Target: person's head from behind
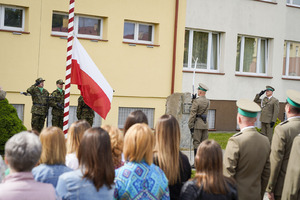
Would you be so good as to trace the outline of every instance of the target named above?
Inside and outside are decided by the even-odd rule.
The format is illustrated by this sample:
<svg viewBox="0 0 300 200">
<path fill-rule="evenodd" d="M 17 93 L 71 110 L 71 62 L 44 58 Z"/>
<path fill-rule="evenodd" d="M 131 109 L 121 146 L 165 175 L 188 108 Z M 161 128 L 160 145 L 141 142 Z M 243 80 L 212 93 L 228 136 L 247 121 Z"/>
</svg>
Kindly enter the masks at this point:
<svg viewBox="0 0 300 200">
<path fill-rule="evenodd" d="M 159 119 L 156 125 L 155 132 L 155 137 L 156 139 L 154 151 L 159 167 L 163 170 L 166 175 L 168 179 L 170 184 L 175 184 L 180 178 L 179 152 L 180 140 L 180 130 L 179 125 L 177 120 L 174 116 L 170 115 L 162 115 Z"/>
<path fill-rule="evenodd" d="M 80 120 L 75 122 L 73 122 L 68 131 L 67 142 L 67 154 L 76 152 L 76 154 L 78 153 L 78 149 L 79 145 L 84 133 L 87 129 L 91 128 L 90 124 L 85 120 Z"/>
<path fill-rule="evenodd" d="M 40 160 L 40 164 L 46 164 L 50 165 L 59 164 L 65 164 L 66 148 L 65 143 L 65 139 L 63 131 L 59 128 L 54 126 L 52 127 L 44 128 L 41 133 L 39 137 L 42 145 L 42 152 Z"/>
<path fill-rule="evenodd" d="M 32 169 L 37 163 L 40 158 L 42 149 L 41 144 L 39 138 L 35 134 L 24 131 L 13 136 L 6 142 L 5 147 L 5 160 L 6 162 L 9 166 L 12 172 L 30 172 Z"/>
<path fill-rule="evenodd" d="M 224 177 L 223 174 L 223 165 L 222 150 L 220 146 L 216 141 L 212 140 L 205 140 L 199 145 L 195 159 L 196 175 L 196 179 L 198 179 L 198 181 L 199 187 L 202 183 L 203 185 L 203 189 L 208 192 L 210 192 L 216 194 L 225 194 L 227 190 Z"/>
<path fill-rule="evenodd" d="M 140 110 L 136 110 L 136 111 L 131 112 L 128 116 L 125 122 L 124 127 L 124 134 L 126 134 L 127 130 L 133 125 L 137 123 L 143 123 L 148 124 L 148 120 L 146 115 L 145 114 L 145 113 Z"/>
<path fill-rule="evenodd" d="M 154 135 L 153 133 L 147 124 L 142 124 L 138 123 L 130 127 L 127 132 L 125 136 L 123 153 L 124 153 L 125 160 L 137 162 L 141 162 L 143 160 L 150 165 L 152 164 L 153 160 Z"/>
<path fill-rule="evenodd" d="M 110 138 L 107 132 L 103 129 L 99 127 L 94 127 L 96 128 L 91 128 L 86 131 L 85 132 L 80 144 L 78 152 L 78 156 L 79 164 L 83 173 L 83 178 L 85 178 L 92 181 L 96 187 L 97 191 L 105 184 L 110 190 L 112 183 L 113 185 L 115 175 L 113 162 L 112 157 L 111 149 Z"/>
<path fill-rule="evenodd" d="M 115 167 L 118 166 L 120 166 L 121 162 L 122 156 L 121 157 L 123 150 L 124 138 L 124 134 L 117 128 L 109 125 L 105 125 L 100 128 L 102 128 L 107 131 L 110 137 L 111 146 L 113 158 L 113 162 Z"/>
</svg>

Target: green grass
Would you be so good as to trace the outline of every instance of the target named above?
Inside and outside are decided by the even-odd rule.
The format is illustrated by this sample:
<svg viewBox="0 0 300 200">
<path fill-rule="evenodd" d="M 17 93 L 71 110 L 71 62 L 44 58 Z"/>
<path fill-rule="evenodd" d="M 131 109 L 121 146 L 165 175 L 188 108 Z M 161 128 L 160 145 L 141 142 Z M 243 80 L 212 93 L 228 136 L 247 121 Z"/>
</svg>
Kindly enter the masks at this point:
<svg viewBox="0 0 300 200">
<path fill-rule="evenodd" d="M 219 143 L 222 149 L 225 149 L 229 138 L 236 133 L 209 133 L 209 139 L 212 139 Z"/>
</svg>

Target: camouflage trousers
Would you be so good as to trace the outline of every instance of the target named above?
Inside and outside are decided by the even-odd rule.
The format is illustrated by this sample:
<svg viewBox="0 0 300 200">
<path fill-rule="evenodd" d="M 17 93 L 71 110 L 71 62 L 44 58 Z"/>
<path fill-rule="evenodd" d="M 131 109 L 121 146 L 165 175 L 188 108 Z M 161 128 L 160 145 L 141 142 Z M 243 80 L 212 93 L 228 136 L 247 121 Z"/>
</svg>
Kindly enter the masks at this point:
<svg viewBox="0 0 300 200">
<path fill-rule="evenodd" d="M 60 128 L 63 129 L 63 117 L 65 116 L 61 115 L 53 115 L 52 118 L 52 126 L 55 126 Z"/>
<path fill-rule="evenodd" d="M 208 129 L 195 129 L 192 137 L 193 139 L 193 143 L 194 149 L 197 149 L 201 142 L 207 139 L 208 139 Z"/>
<path fill-rule="evenodd" d="M 46 116 L 44 115 L 40 115 L 32 113 L 32 115 L 31 126 L 33 130 L 37 130 L 40 133 L 44 126 Z"/>
</svg>

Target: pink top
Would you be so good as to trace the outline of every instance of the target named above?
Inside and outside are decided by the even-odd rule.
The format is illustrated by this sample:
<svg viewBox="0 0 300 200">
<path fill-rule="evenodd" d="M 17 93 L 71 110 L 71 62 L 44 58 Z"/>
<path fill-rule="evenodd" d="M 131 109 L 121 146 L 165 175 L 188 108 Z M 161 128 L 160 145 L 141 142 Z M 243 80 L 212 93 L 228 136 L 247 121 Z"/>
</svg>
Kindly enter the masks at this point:
<svg viewBox="0 0 300 200">
<path fill-rule="evenodd" d="M 31 172 L 15 172 L 17 173 L 12 173 L 6 177 L 0 185 L 0 200 L 13 200 L 18 199 L 27 200 L 41 200 L 39 199 L 48 200 L 54 200 L 56 199 L 56 195 L 54 187 L 50 184 L 43 183 L 37 182 L 35 181 Z"/>
</svg>

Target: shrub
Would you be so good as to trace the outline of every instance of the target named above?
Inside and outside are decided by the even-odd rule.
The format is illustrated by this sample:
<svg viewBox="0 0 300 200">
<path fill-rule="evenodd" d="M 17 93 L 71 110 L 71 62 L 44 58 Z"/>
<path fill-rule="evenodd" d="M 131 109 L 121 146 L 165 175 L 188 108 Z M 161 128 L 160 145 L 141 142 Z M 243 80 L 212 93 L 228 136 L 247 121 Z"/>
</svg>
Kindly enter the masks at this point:
<svg viewBox="0 0 300 200">
<path fill-rule="evenodd" d="M 26 130 L 26 128 L 22 123 L 22 122 L 18 117 L 16 109 L 11 105 L 9 103 L 7 99 L 3 99 L 5 100 L 0 100 L 0 154 L 2 154 L 3 156 L 4 151 L 4 147 L 7 140 L 15 134 L 20 132 Z"/>
<path fill-rule="evenodd" d="M 279 118 L 277 118 L 273 128 L 273 133 L 274 131 L 276 126 L 280 123 L 281 123 L 281 119 L 280 121 Z M 261 128 L 259 128 L 255 127 L 258 132 L 261 132 Z"/>
</svg>

